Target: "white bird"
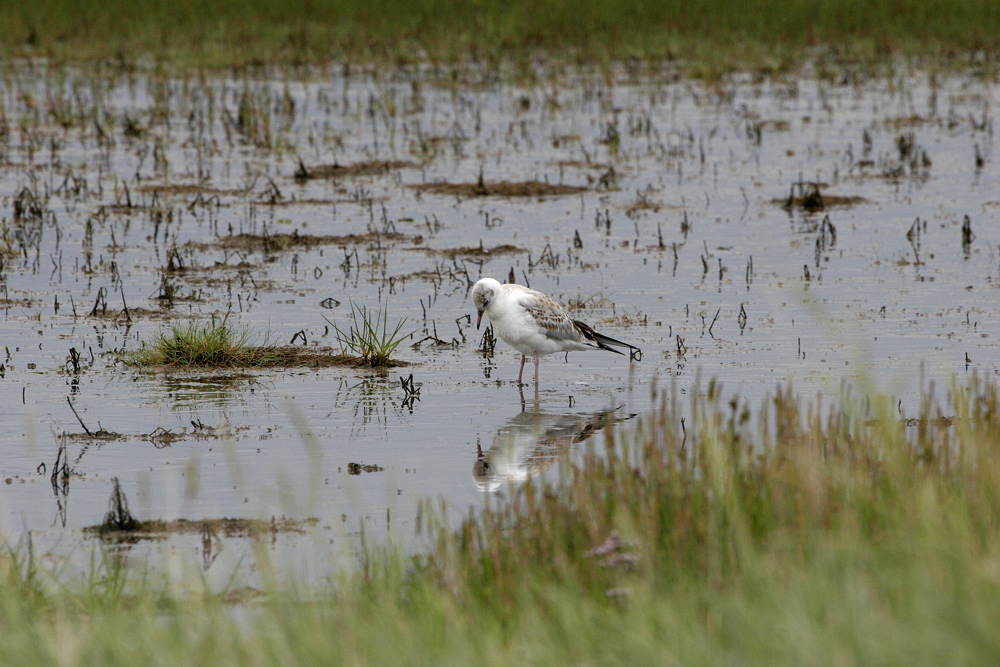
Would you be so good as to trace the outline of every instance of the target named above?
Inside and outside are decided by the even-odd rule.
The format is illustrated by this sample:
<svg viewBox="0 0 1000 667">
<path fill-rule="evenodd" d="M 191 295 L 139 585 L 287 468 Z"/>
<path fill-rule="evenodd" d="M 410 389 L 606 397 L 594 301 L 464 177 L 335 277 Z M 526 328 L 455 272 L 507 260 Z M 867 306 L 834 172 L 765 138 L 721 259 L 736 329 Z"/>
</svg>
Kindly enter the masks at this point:
<svg viewBox="0 0 1000 667">
<path fill-rule="evenodd" d="M 615 409 L 607 410 L 592 414 L 571 413 L 561 414 L 540 411 L 537 407 L 519 413 L 500 428 L 494 437 L 492 446 L 484 453 L 477 444 L 478 455 L 473 467 L 473 479 L 480 491 L 495 492 L 505 482 L 519 483 L 552 467 L 558 460 L 561 453 L 573 445 L 585 441 L 611 424 L 634 418 L 635 412 L 617 418 Z"/>
<path fill-rule="evenodd" d="M 563 306 L 547 295 L 518 284 L 502 284 L 491 278 L 483 278 L 475 284 L 472 294 L 473 302 L 478 312 L 477 330 L 484 314 L 489 318 L 497 335 L 522 354 L 518 383 L 522 383 L 523 369 L 527 356 L 533 355 L 535 363 L 535 384 L 538 385 L 539 355 L 581 350 L 598 349 L 624 354 L 610 346 L 626 347 L 641 354 L 637 347 L 596 332 L 591 326 L 571 318 Z"/>
</svg>

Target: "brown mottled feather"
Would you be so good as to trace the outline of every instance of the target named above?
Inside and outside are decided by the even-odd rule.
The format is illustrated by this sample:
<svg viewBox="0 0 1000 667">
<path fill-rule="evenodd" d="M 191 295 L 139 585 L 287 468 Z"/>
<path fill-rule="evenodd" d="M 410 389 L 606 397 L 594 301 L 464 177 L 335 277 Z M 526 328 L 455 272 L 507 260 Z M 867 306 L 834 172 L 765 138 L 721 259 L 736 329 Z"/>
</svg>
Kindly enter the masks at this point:
<svg viewBox="0 0 1000 667">
<path fill-rule="evenodd" d="M 599 333 L 586 323 L 572 319 L 561 304 L 545 294 L 517 284 L 507 286 L 522 294 L 519 302 L 545 332 L 548 338 L 564 340 L 576 340 L 592 343 L 599 348 L 621 354 L 625 354 L 609 345 L 615 345 L 635 349 L 639 349 L 634 346 Z"/>
</svg>

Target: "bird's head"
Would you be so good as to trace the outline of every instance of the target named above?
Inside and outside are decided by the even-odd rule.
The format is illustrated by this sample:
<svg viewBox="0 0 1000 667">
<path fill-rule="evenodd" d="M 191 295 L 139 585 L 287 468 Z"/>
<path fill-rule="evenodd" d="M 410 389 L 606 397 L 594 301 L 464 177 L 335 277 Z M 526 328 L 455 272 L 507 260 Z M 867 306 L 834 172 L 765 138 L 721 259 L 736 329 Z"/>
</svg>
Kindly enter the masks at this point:
<svg viewBox="0 0 1000 667">
<path fill-rule="evenodd" d="M 472 296 L 473 303 L 478 313 L 477 322 L 477 330 L 479 329 L 484 312 L 499 293 L 500 285 L 495 279 L 489 278 L 483 278 L 476 283 L 473 289 Z"/>
</svg>

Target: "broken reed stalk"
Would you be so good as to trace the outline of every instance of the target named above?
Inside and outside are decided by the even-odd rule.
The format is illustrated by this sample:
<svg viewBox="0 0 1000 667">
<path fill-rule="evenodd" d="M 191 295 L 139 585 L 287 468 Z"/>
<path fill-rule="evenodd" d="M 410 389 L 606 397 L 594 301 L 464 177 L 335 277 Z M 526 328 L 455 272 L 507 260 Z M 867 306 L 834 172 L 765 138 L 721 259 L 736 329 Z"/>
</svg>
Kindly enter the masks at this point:
<svg viewBox="0 0 1000 667">
<path fill-rule="evenodd" d="M 83 427 L 88 436 L 94 436 L 85 424 L 77 412 L 69 396 L 67 396 L 66 400 L 81 426 Z"/>
</svg>

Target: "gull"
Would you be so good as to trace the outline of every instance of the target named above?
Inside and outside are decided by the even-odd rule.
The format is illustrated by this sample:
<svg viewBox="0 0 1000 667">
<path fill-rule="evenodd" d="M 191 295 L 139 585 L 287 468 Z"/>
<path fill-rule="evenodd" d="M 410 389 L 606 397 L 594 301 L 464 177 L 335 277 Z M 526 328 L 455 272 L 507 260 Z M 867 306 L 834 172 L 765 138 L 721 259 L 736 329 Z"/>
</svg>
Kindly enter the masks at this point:
<svg viewBox="0 0 1000 667">
<path fill-rule="evenodd" d="M 477 444 L 477 459 L 473 466 L 473 480 L 478 489 L 485 492 L 496 492 L 504 482 L 519 483 L 552 467 L 558 460 L 561 453 L 576 444 L 587 440 L 613 423 L 622 422 L 635 417 L 636 412 L 617 417 L 617 407 L 595 413 L 553 413 L 540 410 L 536 403 L 534 409 L 525 409 L 499 428 L 494 437 L 492 446 L 485 452 Z"/>
<path fill-rule="evenodd" d="M 478 313 L 477 330 L 484 315 L 493 323 L 495 334 L 522 354 L 518 380 L 518 385 L 522 383 L 523 370 L 527 355 L 533 355 L 535 364 L 535 384 L 537 389 L 539 374 L 539 355 L 581 350 L 598 349 L 624 354 L 610 346 L 627 347 L 632 355 L 642 354 L 637 347 L 596 332 L 591 326 L 571 318 L 563 306 L 547 295 L 518 284 L 502 284 L 492 278 L 483 278 L 474 285 L 472 298 Z"/>
</svg>

